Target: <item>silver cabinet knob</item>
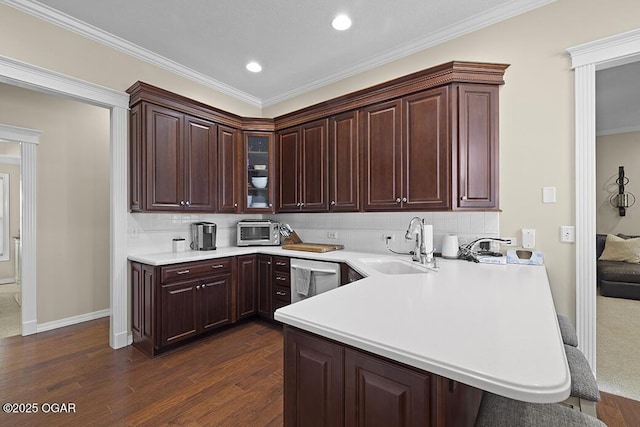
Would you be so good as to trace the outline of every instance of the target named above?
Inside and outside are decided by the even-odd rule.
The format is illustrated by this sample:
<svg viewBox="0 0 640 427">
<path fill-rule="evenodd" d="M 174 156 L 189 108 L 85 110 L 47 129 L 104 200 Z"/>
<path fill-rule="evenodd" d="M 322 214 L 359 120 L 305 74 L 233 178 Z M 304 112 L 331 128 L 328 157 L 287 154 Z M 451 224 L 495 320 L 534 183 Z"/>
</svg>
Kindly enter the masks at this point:
<svg viewBox="0 0 640 427">
<path fill-rule="evenodd" d="M 467 200 L 467 197 L 466 196 L 462 196 L 461 195 L 460 200 L 465 201 Z"/>
<path fill-rule="evenodd" d="M 234 203 L 234 207 L 237 207 L 239 205 L 236 203 Z"/>
<path fill-rule="evenodd" d="M 185 204 L 184 200 L 183 202 L 182 200 L 180 203 L 181 206 L 184 206 Z"/>
<path fill-rule="evenodd" d="M 402 197 L 402 202 L 405 202 L 405 204 L 408 200 L 405 196 L 403 199 Z"/>
<path fill-rule="evenodd" d="M 401 201 L 401 199 L 400 198 L 396 198 L 395 202 L 396 200 L 396 203 L 400 203 Z"/>
<path fill-rule="evenodd" d="M 197 285 L 196 288 L 196 290 L 200 290 L 200 285 Z"/>
<path fill-rule="evenodd" d="M 337 205 L 335 204 L 337 203 L 333 200 L 329 203 L 333 206 Z"/>
<path fill-rule="evenodd" d="M 190 204 L 190 201 L 186 201 L 185 204 L 187 207 L 190 206 L 191 202 Z"/>
</svg>

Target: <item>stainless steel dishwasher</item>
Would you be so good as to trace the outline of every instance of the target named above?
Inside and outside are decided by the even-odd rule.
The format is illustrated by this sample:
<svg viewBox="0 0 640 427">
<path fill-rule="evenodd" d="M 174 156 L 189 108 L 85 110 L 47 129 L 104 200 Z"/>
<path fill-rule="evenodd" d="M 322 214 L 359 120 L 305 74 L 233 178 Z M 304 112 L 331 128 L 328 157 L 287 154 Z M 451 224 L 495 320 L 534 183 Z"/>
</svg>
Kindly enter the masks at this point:
<svg viewBox="0 0 640 427">
<path fill-rule="evenodd" d="M 340 284 L 340 265 L 337 263 L 312 260 L 292 258 L 290 262 L 291 282 L 291 302 L 294 303 L 338 287 Z"/>
</svg>

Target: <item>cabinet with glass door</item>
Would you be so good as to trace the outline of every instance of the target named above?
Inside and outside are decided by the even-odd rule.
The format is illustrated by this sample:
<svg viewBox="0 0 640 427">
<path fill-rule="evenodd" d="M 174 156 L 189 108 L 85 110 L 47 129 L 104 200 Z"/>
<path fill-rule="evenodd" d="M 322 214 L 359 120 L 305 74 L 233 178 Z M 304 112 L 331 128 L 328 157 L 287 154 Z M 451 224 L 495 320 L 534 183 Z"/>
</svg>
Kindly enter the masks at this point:
<svg viewBox="0 0 640 427">
<path fill-rule="evenodd" d="M 273 134 L 266 132 L 245 132 L 244 139 L 245 166 L 246 170 L 244 174 L 244 185 L 245 193 L 243 198 L 244 208 L 244 212 L 273 212 L 273 204 L 275 183 L 273 181 Z"/>
</svg>

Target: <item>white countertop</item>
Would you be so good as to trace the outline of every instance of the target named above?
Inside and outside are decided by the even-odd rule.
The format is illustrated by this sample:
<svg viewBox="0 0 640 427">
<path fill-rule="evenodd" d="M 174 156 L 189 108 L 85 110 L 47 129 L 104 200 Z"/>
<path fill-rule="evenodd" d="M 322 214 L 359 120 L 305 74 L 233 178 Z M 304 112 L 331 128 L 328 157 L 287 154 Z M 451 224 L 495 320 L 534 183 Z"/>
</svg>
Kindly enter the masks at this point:
<svg viewBox="0 0 640 427">
<path fill-rule="evenodd" d="M 476 264 L 464 261 L 438 259 L 440 267 L 436 273 L 391 275 L 379 273 L 360 260 L 368 258 L 410 258 L 377 254 L 366 254 L 341 250 L 322 254 L 285 250 L 279 247 L 229 247 L 207 252 L 172 253 L 128 256 L 130 260 L 153 265 L 160 265 L 255 253 L 261 253 L 348 263 L 354 269 L 369 277 L 279 309 L 275 313 L 275 319 L 289 325 L 482 389 L 519 400 L 542 403 L 558 402 L 568 398 L 570 391 L 570 376 L 545 268 L 541 266 Z"/>
</svg>

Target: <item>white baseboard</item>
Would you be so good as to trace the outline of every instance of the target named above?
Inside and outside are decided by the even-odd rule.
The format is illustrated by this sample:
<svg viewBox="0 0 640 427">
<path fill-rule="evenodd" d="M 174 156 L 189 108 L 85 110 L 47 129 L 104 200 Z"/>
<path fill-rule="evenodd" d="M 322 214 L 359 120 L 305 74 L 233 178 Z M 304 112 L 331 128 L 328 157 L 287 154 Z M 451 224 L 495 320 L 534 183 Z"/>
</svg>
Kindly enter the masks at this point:
<svg viewBox="0 0 640 427">
<path fill-rule="evenodd" d="M 110 316 L 112 310 L 108 309 L 98 311 L 70 317 L 37 325 L 37 333 L 43 332 L 84 322 Z"/>
</svg>

